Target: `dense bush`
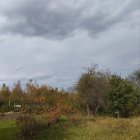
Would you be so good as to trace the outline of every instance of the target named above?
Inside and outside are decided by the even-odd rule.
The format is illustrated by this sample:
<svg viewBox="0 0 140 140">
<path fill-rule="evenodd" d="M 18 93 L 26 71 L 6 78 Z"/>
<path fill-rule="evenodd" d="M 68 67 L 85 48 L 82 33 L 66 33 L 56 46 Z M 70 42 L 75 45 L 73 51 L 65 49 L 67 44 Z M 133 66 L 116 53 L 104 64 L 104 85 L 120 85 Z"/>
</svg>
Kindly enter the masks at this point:
<svg viewBox="0 0 140 140">
<path fill-rule="evenodd" d="M 29 140 L 34 138 L 34 137 L 37 133 L 38 125 L 35 119 L 27 115 L 23 115 L 25 116 L 19 116 L 16 120 L 16 128 L 17 132 L 16 130 L 17 139 L 20 140 L 18 139 L 23 140 Z"/>
</svg>

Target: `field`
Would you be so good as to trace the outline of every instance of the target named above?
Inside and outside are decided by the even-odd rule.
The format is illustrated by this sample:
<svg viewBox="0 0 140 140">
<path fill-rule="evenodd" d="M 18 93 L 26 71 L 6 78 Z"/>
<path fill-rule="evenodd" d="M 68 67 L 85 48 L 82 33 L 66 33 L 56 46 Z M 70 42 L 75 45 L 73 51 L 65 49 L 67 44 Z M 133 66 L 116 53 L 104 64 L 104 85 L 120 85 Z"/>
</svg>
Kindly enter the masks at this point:
<svg viewBox="0 0 140 140">
<path fill-rule="evenodd" d="M 119 119 L 107 117 L 99 117 L 95 120 L 91 117 L 83 117 L 83 116 L 78 118 L 78 120 L 76 124 L 70 124 L 65 122 L 57 124 L 56 125 L 49 128 L 45 127 L 41 128 L 37 137 L 35 138 L 38 140 L 140 140 L 140 118 L 139 118 Z M 9 119 L 5 120 L 1 120 L 0 123 L 0 140 L 14 140 L 15 138 L 15 120 L 13 119 Z"/>
</svg>

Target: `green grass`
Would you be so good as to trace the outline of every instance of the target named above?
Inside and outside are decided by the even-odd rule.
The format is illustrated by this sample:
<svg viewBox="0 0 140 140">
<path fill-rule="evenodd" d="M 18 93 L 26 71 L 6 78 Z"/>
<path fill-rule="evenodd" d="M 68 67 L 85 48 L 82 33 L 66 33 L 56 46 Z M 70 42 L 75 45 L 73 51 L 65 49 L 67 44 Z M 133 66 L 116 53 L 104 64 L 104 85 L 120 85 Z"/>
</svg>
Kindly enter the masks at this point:
<svg viewBox="0 0 140 140">
<path fill-rule="evenodd" d="M 124 119 L 118 119 L 106 117 L 107 118 L 100 117 L 95 121 L 91 118 L 83 117 L 79 118 L 80 122 L 76 125 L 69 124 L 64 122 L 60 124 L 58 124 L 54 126 L 49 128 L 45 127 L 42 127 L 39 131 L 39 133 L 37 137 L 36 136 L 36 140 L 140 140 L 140 118 Z M 14 140 L 15 133 L 15 129 L 13 124 L 16 123 L 12 120 L 8 120 L 6 121 L 0 121 L 0 140 Z"/>
<path fill-rule="evenodd" d="M 14 140 L 15 138 L 15 125 L 14 127 L 15 121 L 13 120 L 2 120 L 4 121 L 0 121 L 0 140 Z"/>
<path fill-rule="evenodd" d="M 37 140 L 80 140 L 79 137 L 80 135 L 81 137 L 84 133 L 84 129 L 81 129 L 81 128 L 77 126 L 67 127 L 68 128 L 64 127 L 60 126 L 61 125 L 57 125 L 53 127 L 52 127 L 48 129 L 48 128 L 42 130 L 40 134 L 37 138 Z"/>
</svg>

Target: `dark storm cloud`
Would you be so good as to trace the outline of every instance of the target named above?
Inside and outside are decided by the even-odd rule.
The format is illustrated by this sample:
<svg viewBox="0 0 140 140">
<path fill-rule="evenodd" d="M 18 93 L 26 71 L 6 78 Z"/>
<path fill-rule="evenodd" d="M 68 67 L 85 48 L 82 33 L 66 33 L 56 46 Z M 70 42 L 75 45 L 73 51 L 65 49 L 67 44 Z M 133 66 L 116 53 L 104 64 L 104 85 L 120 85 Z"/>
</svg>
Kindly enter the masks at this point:
<svg viewBox="0 0 140 140">
<path fill-rule="evenodd" d="M 0 12 L 4 19 L 4 23 L 0 29 L 0 33 L 6 33 L 19 34 L 27 36 L 36 36 L 45 37 L 53 39 L 63 39 L 73 35 L 76 31 L 80 31 L 82 30 L 87 32 L 91 35 L 96 35 L 109 29 L 114 25 L 128 20 L 130 15 L 139 8 L 139 0 L 127 0 L 123 1 L 117 0 L 119 1 L 105 0 L 68 0 L 70 1 L 62 0 L 19 0 L 10 0 L 7 4 L 3 1 Z"/>
</svg>

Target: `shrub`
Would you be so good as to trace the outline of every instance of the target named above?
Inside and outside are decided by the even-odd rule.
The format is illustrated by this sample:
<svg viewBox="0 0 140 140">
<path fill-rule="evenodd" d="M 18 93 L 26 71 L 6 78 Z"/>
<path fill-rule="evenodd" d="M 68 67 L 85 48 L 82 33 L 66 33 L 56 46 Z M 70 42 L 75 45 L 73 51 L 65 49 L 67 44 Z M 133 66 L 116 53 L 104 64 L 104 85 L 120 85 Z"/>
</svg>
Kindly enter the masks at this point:
<svg viewBox="0 0 140 140">
<path fill-rule="evenodd" d="M 35 119 L 27 115 L 23 115 L 25 116 L 19 116 L 16 120 L 16 124 L 17 134 L 16 132 L 17 136 L 17 139 L 24 140 L 28 140 L 33 138 L 37 133 L 38 125 Z"/>
</svg>

